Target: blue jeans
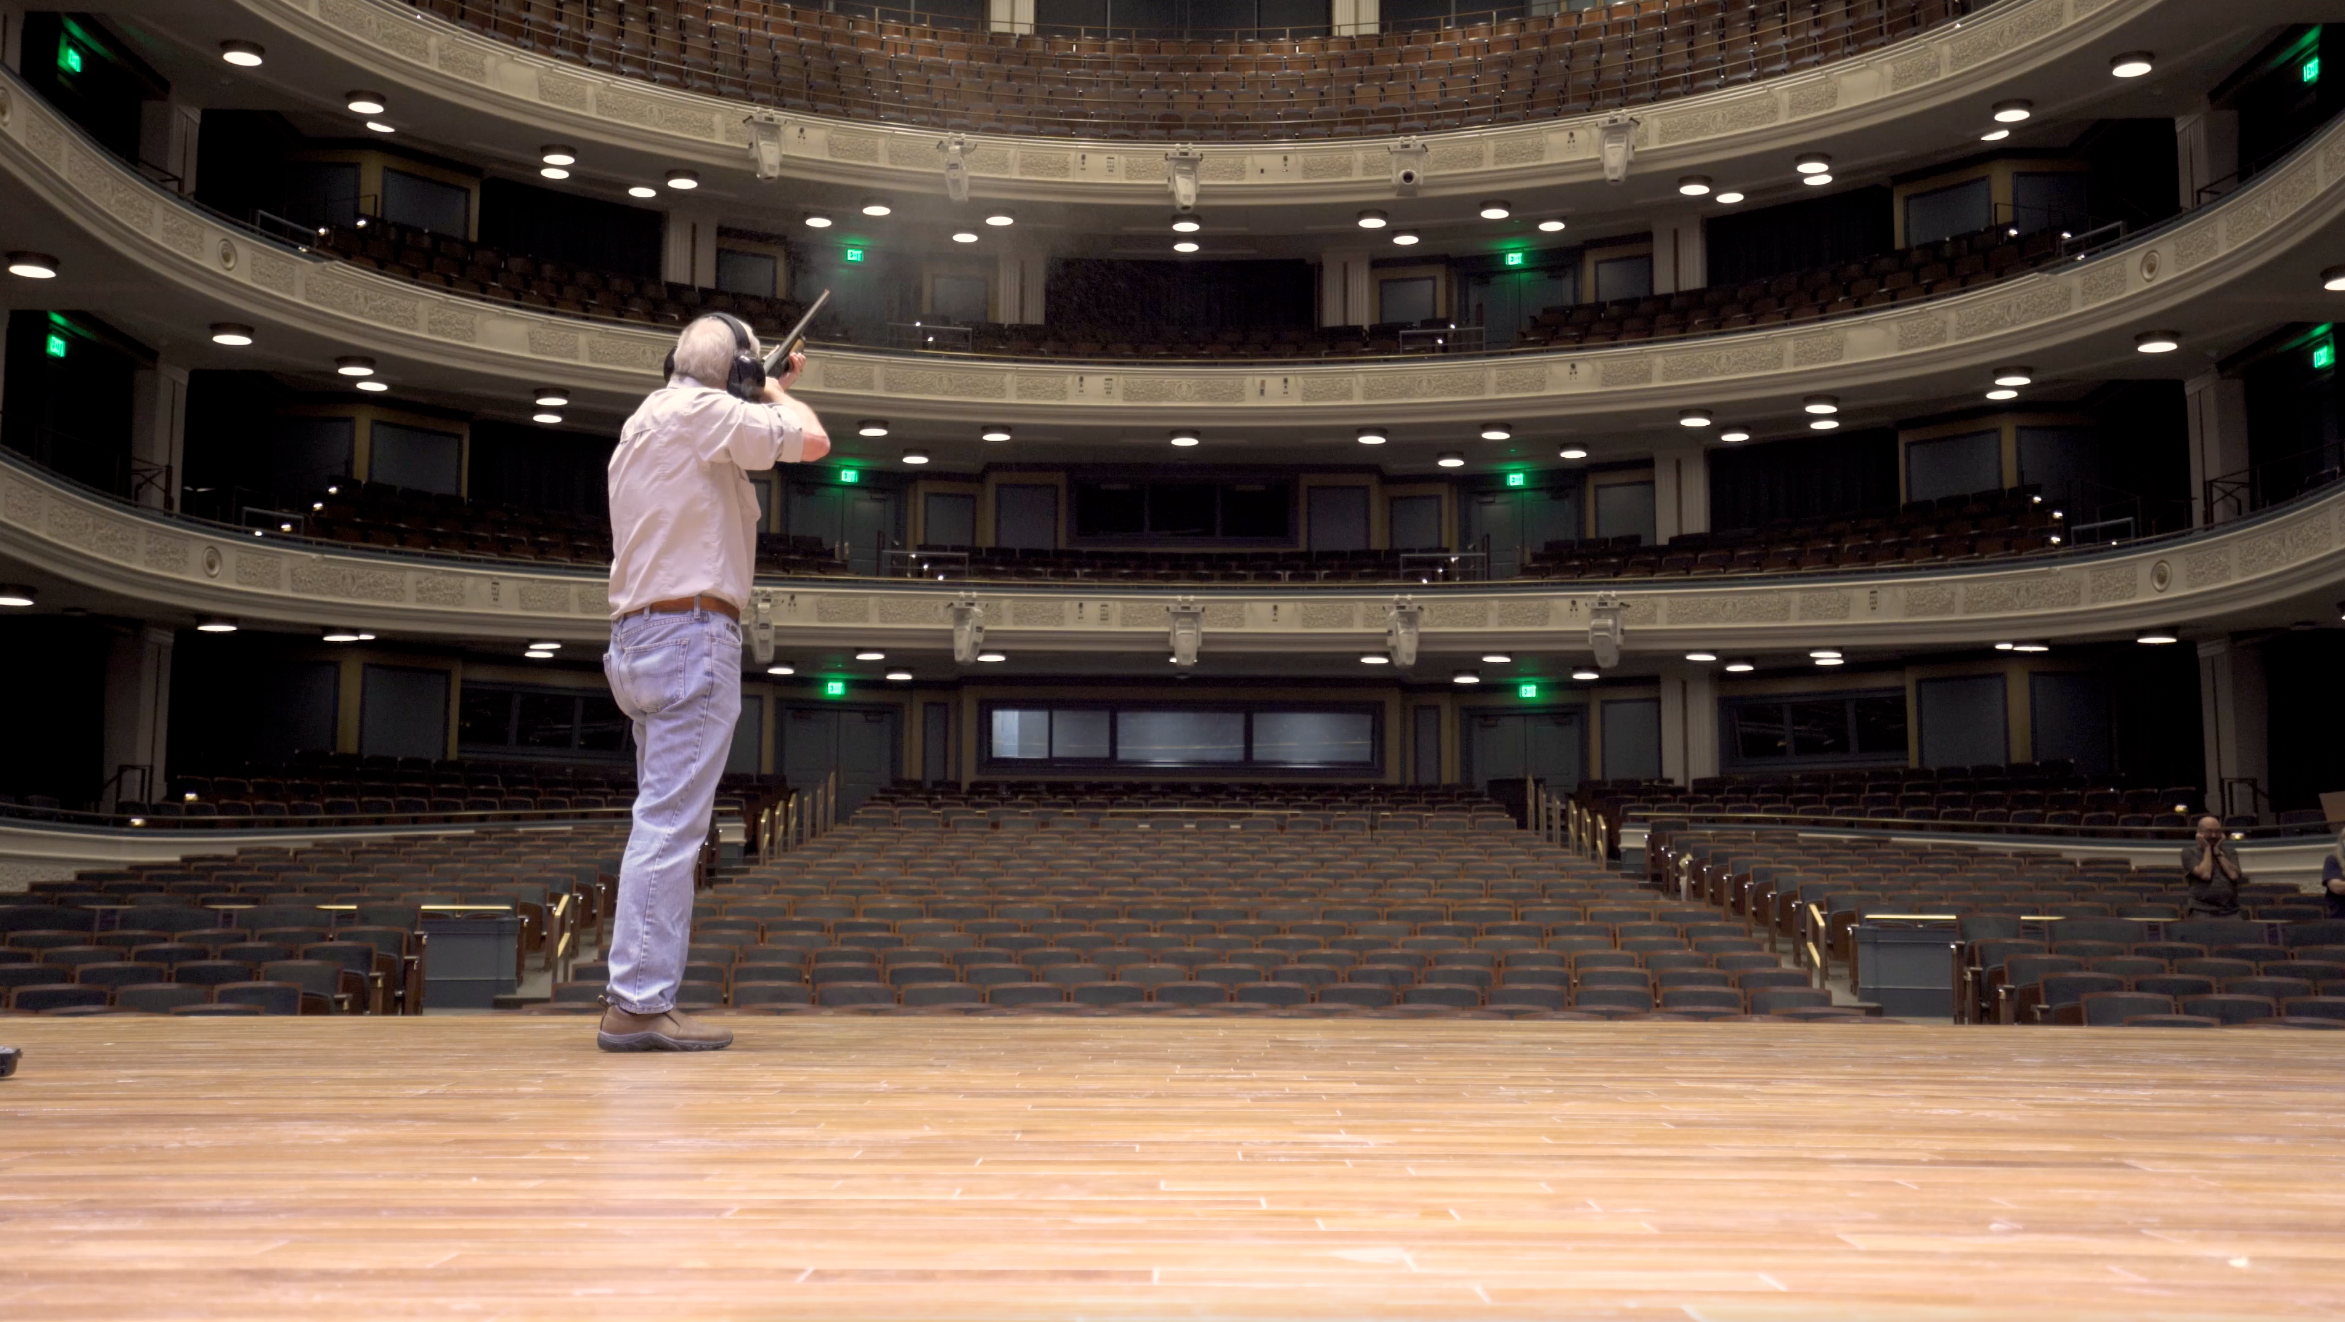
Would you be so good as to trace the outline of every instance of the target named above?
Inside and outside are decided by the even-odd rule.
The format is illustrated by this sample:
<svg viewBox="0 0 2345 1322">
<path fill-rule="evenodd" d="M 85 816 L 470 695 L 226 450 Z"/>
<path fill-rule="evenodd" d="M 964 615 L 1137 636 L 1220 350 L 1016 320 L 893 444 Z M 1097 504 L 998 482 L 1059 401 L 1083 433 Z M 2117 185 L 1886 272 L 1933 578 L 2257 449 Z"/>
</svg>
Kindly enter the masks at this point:
<svg viewBox="0 0 2345 1322">
<path fill-rule="evenodd" d="M 635 1014 L 660 1014 L 673 1008 L 688 952 L 696 857 L 707 836 L 717 784 L 724 768 L 741 705 L 741 633 L 735 620 L 697 608 L 690 613 L 637 615 L 615 622 L 603 663 L 613 696 L 632 723 L 638 762 L 638 788 L 620 878 L 610 949 L 608 1001 Z"/>
</svg>

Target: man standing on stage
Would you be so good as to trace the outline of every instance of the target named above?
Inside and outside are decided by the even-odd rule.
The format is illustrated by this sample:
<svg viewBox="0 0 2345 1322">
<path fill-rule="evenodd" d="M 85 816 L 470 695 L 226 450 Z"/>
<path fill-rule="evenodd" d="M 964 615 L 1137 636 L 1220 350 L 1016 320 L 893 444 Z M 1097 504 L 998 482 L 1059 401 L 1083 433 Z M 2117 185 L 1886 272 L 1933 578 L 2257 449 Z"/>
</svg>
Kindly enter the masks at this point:
<svg viewBox="0 0 2345 1322">
<path fill-rule="evenodd" d="M 803 355 L 793 354 L 778 381 L 766 379 L 755 335 L 738 319 L 715 313 L 687 324 L 669 358 L 666 384 L 648 397 L 626 424 L 607 469 L 614 552 L 610 583 L 611 641 L 603 662 L 614 697 L 633 724 L 639 785 L 620 879 L 598 1045 L 607 1051 L 715 1051 L 731 1044 L 730 1031 L 695 1021 L 674 1008 L 690 938 L 695 858 L 703 844 L 741 701 L 741 611 L 750 599 L 758 505 L 746 472 L 823 458 L 830 447 L 817 415 L 785 392 L 803 368 Z"/>
</svg>

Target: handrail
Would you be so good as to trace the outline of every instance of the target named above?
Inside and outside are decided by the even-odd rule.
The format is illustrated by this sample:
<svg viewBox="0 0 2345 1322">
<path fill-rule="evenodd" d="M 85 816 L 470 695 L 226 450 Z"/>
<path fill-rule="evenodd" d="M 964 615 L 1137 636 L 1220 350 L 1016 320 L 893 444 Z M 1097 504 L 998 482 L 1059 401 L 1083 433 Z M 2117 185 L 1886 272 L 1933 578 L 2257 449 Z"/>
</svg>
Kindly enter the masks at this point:
<svg viewBox="0 0 2345 1322">
<path fill-rule="evenodd" d="M 1638 814 L 1649 823 L 1662 820 L 1684 823 L 1687 829 L 1722 826 L 1813 833 L 1817 831 L 1975 836 L 1990 839 L 2033 836 L 2111 846 L 2178 844 L 2191 838 L 2194 828 L 2182 827 L 1942 822 L 1873 818 L 1834 818 L 1813 814 L 1765 814 L 1663 809 Z M 2329 827 L 2318 823 L 2282 826 L 2278 824 L 2225 828 L 2228 839 L 2250 844 L 2306 842 L 2332 838 Z"/>
</svg>

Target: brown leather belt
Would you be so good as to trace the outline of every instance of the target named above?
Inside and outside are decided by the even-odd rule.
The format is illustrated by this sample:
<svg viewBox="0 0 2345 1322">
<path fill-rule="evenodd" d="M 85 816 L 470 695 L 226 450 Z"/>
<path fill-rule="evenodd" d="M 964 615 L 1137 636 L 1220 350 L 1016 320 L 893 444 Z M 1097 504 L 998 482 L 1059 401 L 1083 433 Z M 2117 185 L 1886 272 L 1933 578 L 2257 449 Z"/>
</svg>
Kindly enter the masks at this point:
<svg viewBox="0 0 2345 1322">
<path fill-rule="evenodd" d="M 740 617 L 738 608 L 723 598 L 705 594 L 690 597 L 662 600 L 653 602 L 622 615 L 619 619 L 631 618 L 637 615 L 657 613 L 688 613 L 697 609 L 704 609 L 737 621 Z"/>
</svg>

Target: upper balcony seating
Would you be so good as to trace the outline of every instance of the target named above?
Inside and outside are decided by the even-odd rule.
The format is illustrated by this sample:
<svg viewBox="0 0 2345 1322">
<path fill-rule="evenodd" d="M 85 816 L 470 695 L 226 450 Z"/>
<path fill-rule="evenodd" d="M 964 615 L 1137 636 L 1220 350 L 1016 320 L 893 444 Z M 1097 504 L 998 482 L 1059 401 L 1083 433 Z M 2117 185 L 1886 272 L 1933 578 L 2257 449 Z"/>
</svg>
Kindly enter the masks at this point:
<svg viewBox="0 0 2345 1322">
<path fill-rule="evenodd" d="M 1516 329 L 1495 333 L 1484 343 L 1494 350 L 1527 350 L 1600 346 L 1810 322 L 1972 289 L 2035 270 L 2060 258 L 2061 238 L 2052 230 L 2017 236 L 2008 225 L 1996 227 L 1855 262 L 1785 274 L 1763 281 L 1545 309 Z M 578 269 L 372 218 L 361 228 L 331 228 L 316 241 L 317 250 L 396 277 L 432 284 L 467 296 L 570 315 L 675 327 L 707 311 L 731 311 L 766 336 L 783 332 L 802 311 L 796 303 Z M 1222 328 L 1118 322 L 1115 309 L 1081 326 L 981 323 L 970 325 L 969 352 L 1043 358 L 1288 359 L 1441 352 L 1432 335 L 1404 340 L 1404 331 L 1439 331 L 1455 324 L 1445 320 L 1363 326 Z"/>
<path fill-rule="evenodd" d="M 1479 577 L 1478 572 L 1463 571 L 1446 548 L 1320 552 L 1285 550 L 1261 551 L 1181 551 L 1051 550 L 921 544 L 907 560 L 907 573 L 915 577 L 1146 583 L 1404 582 L 1433 583 Z"/>
<path fill-rule="evenodd" d="M 618 0 L 415 0 L 419 7 L 502 40 L 623 77 L 795 111 L 963 132 L 1154 141 L 1181 139 L 1312 139 L 1430 132 L 1598 111 L 1708 92 L 1825 65 L 1960 18 L 1985 0 L 1634 0 L 1596 9 L 1429 31 L 1222 41 L 1096 39 L 916 26 L 783 6 L 623 3 Z"/>
<path fill-rule="evenodd" d="M 722 311 L 739 316 L 762 335 L 783 334 L 804 311 L 797 303 L 576 268 L 370 217 L 355 227 L 329 227 L 312 245 L 321 252 L 398 277 L 501 303 L 563 313 L 677 327 L 703 313 Z"/>
<path fill-rule="evenodd" d="M 360 545 L 607 567 L 612 555 L 609 523 L 602 517 L 505 507 L 485 507 L 459 496 L 366 483 L 338 487 L 318 501 L 302 530 L 310 537 Z M 847 567 L 834 548 L 814 537 L 759 534 L 756 562 L 758 571 L 781 574 L 844 573 Z"/>
<path fill-rule="evenodd" d="M 1825 520 L 1782 521 L 1763 528 L 1677 535 L 1661 548 L 1640 548 L 1633 537 L 1582 541 L 1554 541 L 1524 557 L 1524 576 L 1563 579 L 1793 572 L 1802 570 L 1871 569 L 1989 559 L 2051 550 L 2064 543 L 2062 513 L 2044 502 L 2037 487 L 2027 486 L 1908 503 L 1899 510 Z"/>
</svg>

